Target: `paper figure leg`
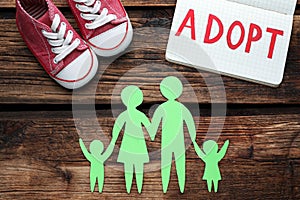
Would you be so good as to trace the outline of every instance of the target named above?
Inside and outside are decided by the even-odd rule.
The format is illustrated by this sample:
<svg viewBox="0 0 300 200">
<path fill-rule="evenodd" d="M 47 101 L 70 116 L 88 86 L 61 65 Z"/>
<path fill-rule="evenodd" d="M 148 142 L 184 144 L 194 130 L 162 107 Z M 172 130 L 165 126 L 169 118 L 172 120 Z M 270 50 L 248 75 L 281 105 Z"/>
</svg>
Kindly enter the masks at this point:
<svg viewBox="0 0 300 200">
<path fill-rule="evenodd" d="M 207 180 L 207 184 L 208 190 L 210 193 L 212 189 L 212 180 Z"/>
<path fill-rule="evenodd" d="M 94 192 L 95 187 L 97 179 L 98 178 L 91 173 L 90 176 L 90 188 L 91 192 Z"/>
<path fill-rule="evenodd" d="M 218 180 L 215 180 L 213 181 L 214 185 L 214 192 L 217 193 L 218 191 Z"/>
<path fill-rule="evenodd" d="M 180 191 L 182 193 L 184 193 L 185 183 L 185 153 L 182 153 L 182 155 L 176 155 L 175 153 L 175 158 L 176 168 L 178 180 Z M 177 157 L 178 156 L 180 157 Z"/>
<path fill-rule="evenodd" d="M 127 193 L 130 193 L 132 184 L 133 174 L 133 165 L 131 164 L 124 164 L 125 171 L 125 175 L 126 187 Z"/>
<path fill-rule="evenodd" d="M 170 177 L 171 168 L 172 160 L 172 152 L 168 151 L 162 151 L 161 156 L 161 172 L 162 180 L 163 192 L 166 193 L 168 188 Z"/>
<path fill-rule="evenodd" d="M 102 193 L 104 184 L 104 170 L 102 170 L 99 175 L 98 178 L 98 183 L 99 193 Z"/>
<path fill-rule="evenodd" d="M 136 179 L 137 186 L 138 192 L 139 193 L 141 193 L 143 184 L 143 171 L 144 165 L 142 164 L 138 164 L 140 165 L 135 165 Z"/>
</svg>

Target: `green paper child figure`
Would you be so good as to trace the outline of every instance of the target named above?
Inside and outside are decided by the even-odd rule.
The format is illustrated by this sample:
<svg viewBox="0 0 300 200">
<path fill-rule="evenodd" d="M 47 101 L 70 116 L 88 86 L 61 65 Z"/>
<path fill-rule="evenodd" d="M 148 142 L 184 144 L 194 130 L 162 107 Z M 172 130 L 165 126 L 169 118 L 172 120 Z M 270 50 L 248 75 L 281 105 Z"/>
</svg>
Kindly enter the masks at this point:
<svg viewBox="0 0 300 200">
<path fill-rule="evenodd" d="M 149 162 L 149 157 L 142 126 L 147 128 L 150 126 L 150 122 L 146 115 L 138 110 L 137 111 L 137 107 L 143 102 L 143 94 L 141 90 L 136 86 L 129 86 L 122 90 L 121 97 L 123 104 L 128 108 L 118 116 L 116 120 L 113 128 L 111 145 L 115 145 L 115 144 L 122 129 L 124 128 L 124 132 L 122 142 L 121 144 L 117 161 L 124 164 L 124 168 L 126 187 L 127 193 L 130 193 L 132 184 L 133 174 L 135 172 L 137 188 L 139 193 L 141 193 L 142 189 L 143 182 L 144 164 Z"/>
<path fill-rule="evenodd" d="M 229 140 L 226 141 L 220 151 L 218 153 L 218 145 L 215 141 L 211 140 L 209 140 L 203 143 L 203 152 L 195 142 L 194 143 L 195 150 L 199 157 L 203 160 L 205 164 L 205 168 L 203 178 L 203 180 L 206 180 L 207 182 L 208 191 L 211 192 L 212 188 L 212 182 L 214 185 L 214 192 L 218 192 L 218 183 L 221 179 L 220 169 L 219 168 L 218 163 L 222 160 L 226 153 L 229 145 Z"/>
<path fill-rule="evenodd" d="M 79 141 L 81 149 L 83 153 L 87 160 L 91 163 L 90 170 L 90 188 L 91 192 L 94 192 L 94 188 L 98 179 L 98 183 L 99 193 L 102 193 L 104 181 L 104 163 L 111 154 L 113 150 L 114 145 L 109 145 L 105 153 L 103 153 L 104 147 L 102 142 L 98 140 L 94 140 L 90 145 L 90 153 L 89 153 L 84 144 L 82 139 L 80 137 Z"/>
</svg>

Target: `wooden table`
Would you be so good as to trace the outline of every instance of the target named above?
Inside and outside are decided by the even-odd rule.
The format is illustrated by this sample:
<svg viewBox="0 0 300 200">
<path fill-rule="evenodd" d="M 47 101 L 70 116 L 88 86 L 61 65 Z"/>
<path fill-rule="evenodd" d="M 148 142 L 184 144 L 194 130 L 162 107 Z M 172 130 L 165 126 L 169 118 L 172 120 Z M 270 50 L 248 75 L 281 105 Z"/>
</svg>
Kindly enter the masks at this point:
<svg viewBox="0 0 300 200">
<path fill-rule="evenodd" d="M 300 10 L 298 9 L 294 18 L 294 25 L 284 80 L 279 88 L 271 88 L 222 76 L 227 96 L 227 103 L 221 98 L 215 98 L 212 103 L 205 80 L 213 79 L 215 75 L 166 62 L 164 56 L 168 35 L 174 11 L 175 0 L 123 0 L 136 32 L 134 46 L 138 47 L 115 61 L 105 69 L 101 67 L 98 78 L 102 74 L 100 81 L 94 80 L 91 84 L 98 84 L 95 96 L 90 86 L 80 90 L 80 95 L 72 95 L 72 91 L 65 90 L 52 81 L 27 48 L 18 33 L 15 23 L 15 7 L 14 0 L 0 1 L 0 105 L 1 109 L 0 122 L 0 199 L 103 199 L 159 198 L 172 199 L 178 198 L 191 199 L 300 199 L 300 46 Z M 83 132 L 97 135 L 97 127 L 87 120 L 78 125 L 88 129 L 76 130 L 75 123 L 79 119 L 73 119 L 72 106 L 72 97 L 76 104 L 84 103 L 90 99 L 95 99 L 98 121 L 109 139 L 115 118 L 111 111 L 111 103 L 118 102 L 119 96 L 114 96 L 112 101 L 112 93 L 120 78 L 125 77 L 119 85 L 141 85 L 145 96 L 142 110 L 147 113 L 151 106 L 164 102 L 159 92 L 159 83 L 164 77 L 174 74 L 174 70 L 180 72 L 190 84 L 197 98 L 189 98 L 192 90 L 185 90 L 183 104 L 200 106 L 201 114 L 197 130 L 197 143 L 202 144 L 211 119 L 222 116 L 211 116 L 211 103 L 222 105 L 227 104 L 227 115 L 222 134 L 219 139 L 219 145 L 223 144 L 226 139 L 230 139 L 231 143 L 227 154 L 220 164 L 223 179 L 219 186 L 219 194 L 208 193 L 202 177 L 204 166 L 196 154 L 192 146 L 187 149 L 187 176 L 185 193 L 181 195 L 178 188 L 176 172 L 173 165 L 168 194 L 162 194 L 160 170 L 145 173 L 143 193 L 139 195 L 134 182 L 131 194 L 126 193 L 123 171 L 117 170 L 121 166 L 115 163 L 116 159 L 114 155 L 108 162 L 113 166 L 106 169 L 106 176 L 103 194 L 89 192 L 89 164 L 82 155 L 78 142 L 79 134 Z M 64 0 L 54 0 L 72 24 L 76 27 L 69 9 Z M 150 151 L 156 151 L 160 148 L 159 135 L 156 142 L 146 141 Z M 211 89 L 216 92 L 222 92 L 222 84 L 212 84 Z M 132 69 L 137 70 L 135 76 L 125 75 Z M 156 36 L 151 29 L 165 30 Z M 142 68 L 146 65 L 154 65 L 154 68 Z M 82 105 L 84 114 L 86 105 Z M 161 69 L 160 65 L 169 66 Z M 200 117 L 195 113 L 195 118 Z"/>
</svg>

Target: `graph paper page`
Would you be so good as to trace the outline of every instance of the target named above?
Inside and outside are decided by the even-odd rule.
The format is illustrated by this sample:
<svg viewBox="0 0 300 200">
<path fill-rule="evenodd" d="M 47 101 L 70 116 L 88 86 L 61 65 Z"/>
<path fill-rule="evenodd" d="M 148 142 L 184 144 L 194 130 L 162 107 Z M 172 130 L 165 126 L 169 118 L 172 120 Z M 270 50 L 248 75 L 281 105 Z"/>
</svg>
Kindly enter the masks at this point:
<svg viewBox="0 0 300 200">
<path fill-rule="evenodd" d="M 277 86 L 282 82 L 291 34 L 293 21 L 293 15 L 289 15 L 247 5 L 241 4 L 245 0 L 178 0 L 174 16 L 166 54 L 166 59 L 171 62 L 177 63 L 209 71 L 215 72 L 242 79 L 271 86 Z M 205 37 L 210 32 L 209 39 L 213 38 L 222 33 L 222 36 L 214 43 L 205 43 Z M 282 12 L 292 12 L 295 1 L 285 1 L 285 3 L 290 2 L 290 7 L 281 8 Z M 267 3 L 265 4 L 260 1 L 252 1 L 253 5 L 267 6 L 272 7 Z M 278 6 L 272 5 L 273 10 L 280 10 L 281 2 L 277 0 L 271 2 L 278 3 Z M 237 48 L 230 48 L 228 44 L 228 39 L 233 46 L 239 44 Z M 214 16 L 211 27 L 209 27 L 209 19 Z M 255 37 L 259 29 L 261 32 L 261 37 Z M 273 55 L 270 59 L 270 51 Z M 181 25 L 184 28 L 180 31 Z M 239 1 L 239 3 L 233 2 L 234 1 Z M 189 20 L 185 21 L 186 17 Z M 194 23 L 192 27 L 192 20 Z"/>
<path fill-rule="evenodd" d="M 230 1 L 247 5 L 255 7 L 260 8 L 267 10 L 278 12 L 282 14 L 293 15 L 295 11 L 296 3 L 297 5 L 297 0 L 228 0 L 226 1 Z"/>
</svg>

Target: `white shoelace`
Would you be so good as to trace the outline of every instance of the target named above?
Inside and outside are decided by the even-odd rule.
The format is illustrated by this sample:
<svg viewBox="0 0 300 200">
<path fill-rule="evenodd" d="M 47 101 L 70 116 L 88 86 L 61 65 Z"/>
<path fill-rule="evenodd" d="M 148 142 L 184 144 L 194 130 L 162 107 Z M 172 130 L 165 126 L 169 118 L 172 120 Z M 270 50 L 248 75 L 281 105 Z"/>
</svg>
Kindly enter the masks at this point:
<svg viewBox="0 0 300 200">
<path fill-rule="evenodd" d="M 57 64 L 61 61 L 77 48 L 80 44 L 80 40 L 78 38 L 74 40 L 74 42 L 72 42 L 73 36 L 74 35 L 73 31 L 69 30 L 67 34 L 66 38 L 64 38 L 67 28 L 66 24 L 60 20 L 60 15 L 56 14 L 52 23 L 52 24 L 51 28 L 53 32 L 48 32 L 44 30 L 42 32 L 43 35 L 47 38 L 49 43 L 52 47 L 52 49 L 51 49 L 53 53 L 57 54 L 53 61 L 56 65 Z M 57 30 L 60 25 L 59 31 Z"/>
<path fill-rule="evenodd" d="M 84 5 L 76 4 L 76 8 L 81 12 L 81 17 L 86 20 L 91 21 L 93 22 L 89 23 L 86 23 L 85 26 L 88 29 L 95 29 L 104 25 L 118 18 L 113 14 L 108 14 L 108 10 L 107 8 L 103 8 L 102 12 L 99 14 L 100 8 L 101 10 L 101 1 L 99 0 L 72 0 L 77 3 L 82 3 L 86 5 Z"/>
</svg>

